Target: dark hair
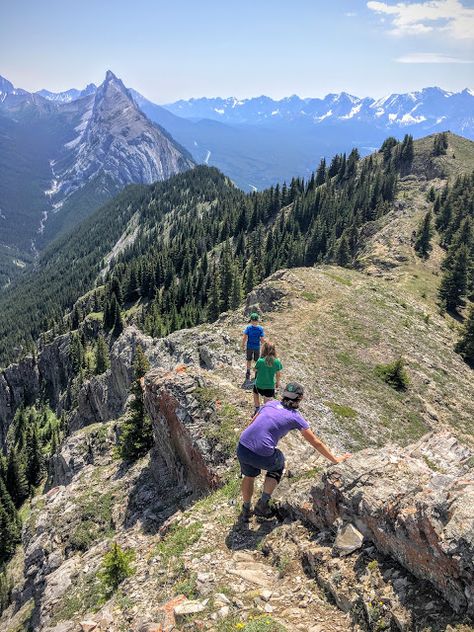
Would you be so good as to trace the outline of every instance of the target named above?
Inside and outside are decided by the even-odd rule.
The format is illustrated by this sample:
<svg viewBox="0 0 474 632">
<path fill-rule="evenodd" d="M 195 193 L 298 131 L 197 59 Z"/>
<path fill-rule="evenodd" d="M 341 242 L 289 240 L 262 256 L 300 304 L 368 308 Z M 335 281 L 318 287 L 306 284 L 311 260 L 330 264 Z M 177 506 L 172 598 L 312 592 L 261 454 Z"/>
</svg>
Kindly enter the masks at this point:
<svg viewBox="0 0 474 632">
<path fill-rule="evenodd" d="M 294 410 L 298 408 L 301 400 L 301 397 L 300 397 L 293 399 L 283 397 L 281 402 L 284 407 L 288 409 Z"/>
</svg>

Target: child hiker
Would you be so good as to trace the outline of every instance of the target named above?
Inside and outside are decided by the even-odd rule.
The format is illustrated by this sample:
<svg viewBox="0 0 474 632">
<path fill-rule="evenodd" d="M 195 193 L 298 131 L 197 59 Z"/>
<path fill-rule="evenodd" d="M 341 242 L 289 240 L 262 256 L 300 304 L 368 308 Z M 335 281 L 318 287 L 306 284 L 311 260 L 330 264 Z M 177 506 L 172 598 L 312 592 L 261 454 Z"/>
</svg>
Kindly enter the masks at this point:
<svg viewBox="0 0 474 632">
<path fill-rule="evenodd" d="M 241 473 L 243 477 L 241 487 L 243 502 L 240 518 L 241 522 L 248 522 L 251 515 L 251 501 L 254 489 L 255 478 L 260 475 L 262 470 L 266 471 L 262 495 L 256 504 L 254 510 L 255 515 L 264 518 L 272 517 L 273 509 L 269 503 L 272 493 L 280 481 L 285 467 L 285 456 L 277 447 L 278 442 L 291 430 L 299 430 L 305 440 L 332 463 L 339 463 L 352 456 L 348 453 L 337 457 L 311 430 L 309 424 L 298 411 L 299 406 L 304 394 L 303 386 L 295 382 L 288 384 L 282 393 L 282 402 L 275 400 L 267 403 L 255 416 L 248 427 L 241 433 L 237 451 L 237 457 L 240 463 Z"/>
<path fill-rule="evenodd" d="M 275 387 L 277 390 L 280 386 L 280 373 L 283 367 L 281 362 L 276 356 L 276 349 L 274 344 L 269 341 L 265 341 L 262 347 L 261 356 L 257 361 L 255 366 L 256 374 L 255 384 L 253 390 L 255 410 L 254 414 L 258 412 L 260 408 L 260 396 L 263 396 L 264 404 L 275 397 Z"/>
<path fill-rule="evenodd" d="M 259 320 L 259 315 L 253 311 L 250 316 L 250 324 L 245 328 L 242 343 L 242 350 L 246 351 L 247 370 L 246 371 L 246 381 L 250 380 L 250 372 L 252 360 L 255 362 L 260 358 L 260 345 L 264 338 L 264 329 L 258 324 Z"/>
</svg>

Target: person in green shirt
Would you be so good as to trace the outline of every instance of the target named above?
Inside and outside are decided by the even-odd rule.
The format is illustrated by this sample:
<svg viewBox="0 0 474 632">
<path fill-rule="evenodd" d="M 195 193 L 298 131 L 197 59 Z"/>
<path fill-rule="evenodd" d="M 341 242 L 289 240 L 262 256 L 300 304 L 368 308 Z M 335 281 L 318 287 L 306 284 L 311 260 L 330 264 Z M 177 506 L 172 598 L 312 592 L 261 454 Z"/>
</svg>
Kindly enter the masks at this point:
<svg viewBox="0 0 474 632">
<path fill-rule="evenodd" d="M 275 388 L 280 388 L 280 377 L 282 368 L 282 363 L 276 356 L 276 349 L 274 344 L 269 341 L 265 341 L 262 347 L 261 356 L 257 361 L 255 365 L 256 376 L 253 391 L 255 410 L 255 414 L 260 408 L 260 396 L 262 396 L 265 403 L 271 399 L 275 399 Z"/>
</svg>

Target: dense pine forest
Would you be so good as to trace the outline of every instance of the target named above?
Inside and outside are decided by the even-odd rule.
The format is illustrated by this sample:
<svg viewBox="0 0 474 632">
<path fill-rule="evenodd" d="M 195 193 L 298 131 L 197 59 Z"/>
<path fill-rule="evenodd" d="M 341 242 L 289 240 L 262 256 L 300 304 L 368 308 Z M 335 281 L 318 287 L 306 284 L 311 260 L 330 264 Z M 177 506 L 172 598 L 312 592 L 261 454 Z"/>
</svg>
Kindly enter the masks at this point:
<svg viewBox="0 0 474 632">
<path fill-rule="evenodd" d="M 328 165 L 324 159 L 308 182 L 295 177 L 289 185 L 276 186 L 262 192 L 244 194 L 216 169 L 202 166 L 151 187 L 132 186 L 99 210 L 72 233 L 56 241 L 43 255 L 36 270 L 27 275 L 15 286 L 6 291 L 0 301 L 2 320 L 0 324 L 0 361 L 3 365 L 34 349 L 36 340 L 43 331 L 50 330 L 50 336 L 75 327 L 88 311 L 103 313 L 105 329 L 118 334 L 131 307 L 138 302 L 138 309 L 133 309 L 133 320 L 148 333 L 158 336 L 216 318 L 220 312 L 238 306 L 243 294 L 276 269 L 325 262 L 352 265 L 357 253 L 360 227 L 388 212 L 395 195 L 398 175 L 408 169 L 413 156 L 413 140 L 408 135 L 402 143 L 388 138 L 379 154 L 360 161 L 357 149 L 348 155 L 336 155 Z M 132 243 L 110 261 L 104 259 L 126 229 L 134 220 L 137 227 Z M 63 318 L 65 310 L 71 309 L 77 298 L 96 287 L 85 311 L 78 305 L 69 323 Z"/>
</svg>

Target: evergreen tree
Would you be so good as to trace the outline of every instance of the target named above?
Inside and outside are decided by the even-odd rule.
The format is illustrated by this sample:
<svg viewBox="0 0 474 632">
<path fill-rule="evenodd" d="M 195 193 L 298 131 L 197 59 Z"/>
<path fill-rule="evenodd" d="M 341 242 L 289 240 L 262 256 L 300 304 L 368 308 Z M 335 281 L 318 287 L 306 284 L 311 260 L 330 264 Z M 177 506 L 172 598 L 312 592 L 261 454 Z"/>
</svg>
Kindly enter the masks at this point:
<svg viewBox="0 0 474 632">
<path fill-rule="evenodd" d="M 113 337 L 117 338 L 118 337 L 119 337 L 123 330 L 123 323 L 122 316 L 120 308 L 117 303 L 117 309 L 116 309 L 114 325 L 112 332 Z"/>
<path fill-rule="evenodd" d="M 230 305 L 231 309 L 237 309 L 241 303 L 242 297 L 242 286 L 240 272 L 236 265 L 234 268 L 233 278 L 232 291 Z"/>
<path fill-rule="evenodd" d="M 462 334 L 455 347 L 455 351 L 460 354 L 466 363 L 472 368 L 474 368 L 474 306 L 471 306 L 468 316 L 464 325 Z"/>
<path fill-rule="evenodd" d="M 221 312 L 221 288 L 220 277 L 217 270 L 215 266 L 211 269 L 211 283 L 209 296 L 208 309 L 209 318 L 211 322 L 214 322 L 219 316 Z"/>
<path fill-rule="evenodd" d="M 108 347 L 106 342 L 103 336 L 99 335 L 96 348 L 95 355 L 95 373 L 98 375 L 103 373 L 109 368 L 110 364 Z"/>
<path fill-rule="evenodd" d="M 134 554 L 133 550 L 124 550 L 114 541 L 109 552 L 105 554 L 102 565 L 101 579 L 108 594 L 114 592 L 125 579 L 133 574 L 134 570 L 131 563 L 134 558 Z"/>
<path fill-rule="evenodd" d="M 8 460 L 6 482 L 7 489 L 16 508 L 20 507 L 21 505 L 28 496 L 29 490 L 28 482 L 26 477 L 24 464 L 18 454 L 15 446 L 12 446 L 9 451 Z"/>
<path fill-rule="evenodd" d="M 252 259 L 249 259 L 245 271 L 245 293 L 248 294 L 252 291 L 256 284 L 256 280 L 254 264 Z"/>
<path fill-rule="evenodd" d="M 462 246 L 454 258 L 451 269 L 446 270 L 442 279 L 439 291 L 439 297 L 443 306 L 449 311 L 456 311 L 463 301 L 467 285 L 468 258 L 468 254 L 466 246 Z"/>
<path fill-rule="evenodd" d="M 38 434 L 36 423 L 33 428 L 30 442 L 28 448 L 27 459 L 26 474 L 28 482 L 31 487 L 36 487 L 40 483 L 44 473 L 44 460 Z"/>
<path fill-rule="evenodd" d="M 423 258 L 428 258 L 429 254 L 432 249 L 431 241 L 432 235 L 432 214 L 429 210 L 425 215 L 422 221 L 419 226 L 418 230 L 416 234 L 415 243 L 415 249 L 419 256 Z"/>
<path fill-rule="evenodd" d="M 151 421 L 145 410 L 143 396 L 142 380 L 150 365 L 140 345 L 137 345 L 135 352 L 135 357 L 133 367 L 133 380 L 130 389 L 132 398 L 128 408 L 127 418 L 123 426 L 123 430 L 120 442 L 120 450 L 123 457 L 128 460 L 133 461 L 145 455 L 152 445 L 153 439 Z"/>
<path fill-rule="evenodd" d="M 226 243 L 221 257 L 220 266 L 220 272 L 221 286 L 220 299 L 222 310 L 225 311 L 229 309 L 231 302 L 232 290 L 234 283 L 234 278 L 235 274 L 231 251 L 228 243 Z"/>
<path fill-rule="evenodd" d="M 0 517 L 0 569 L 3 562 L 7 561 L 15 551 L 16 545 L 20 542 L 21 530 L 21 522 L 18 513 L 2 478 L 0 476 L 0 513 L 2 514 Z"/>
<path fill-rule="evenodd" d="M 72 333 L 69 346 L 69 355 L 71 363 L 74 373 L 78 373 L 84 365 L 84 355 L 85 357 L 84 348 L 80 336 L 77 331 Z"/>
<path fill-rule="evenodd" d="M 351 259 L 351 255 L 348 243 L 345 235 L 343 235 L 340 240 L 337 252 L 336 260 L 337 264 L 344 267 L 350 264 Z"/>
<path fill-rule="evenodd" d="M 437 156 L 446 154 L 446 151 L 448 147 L 448 139 L 447 135 L 444 131 L 443 133 L 437 134 L 434 139 L 433 148 L 433 156 Z"/>
</svg>

